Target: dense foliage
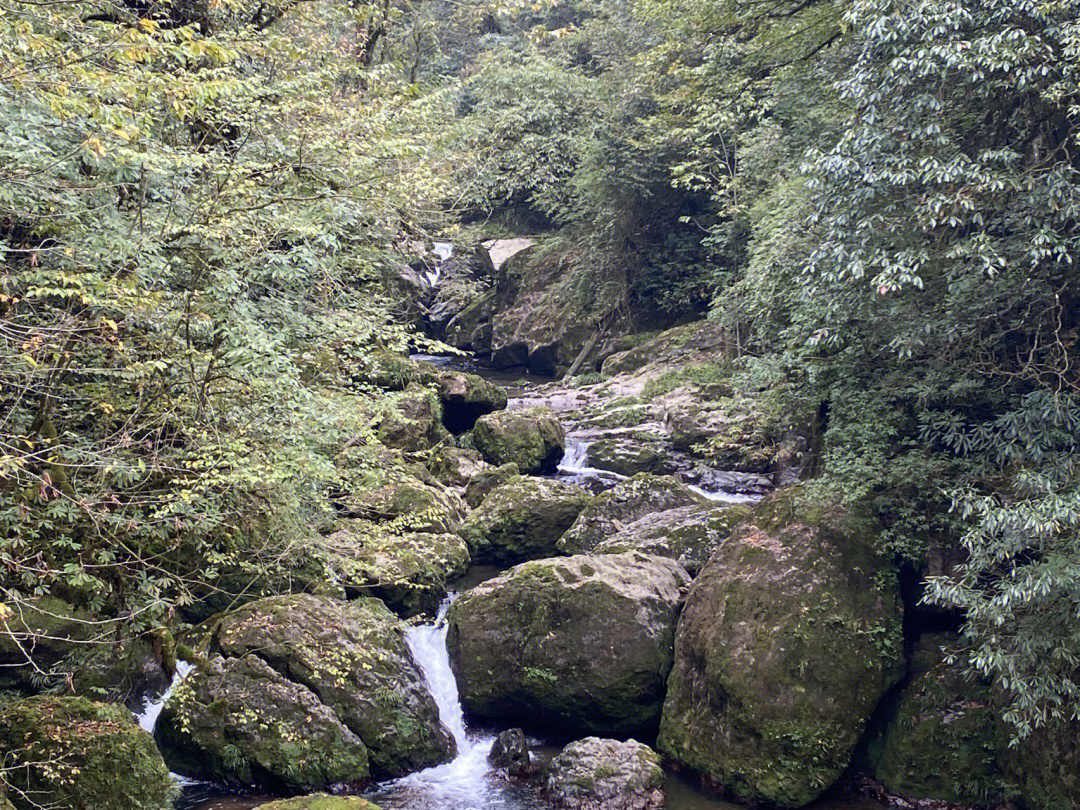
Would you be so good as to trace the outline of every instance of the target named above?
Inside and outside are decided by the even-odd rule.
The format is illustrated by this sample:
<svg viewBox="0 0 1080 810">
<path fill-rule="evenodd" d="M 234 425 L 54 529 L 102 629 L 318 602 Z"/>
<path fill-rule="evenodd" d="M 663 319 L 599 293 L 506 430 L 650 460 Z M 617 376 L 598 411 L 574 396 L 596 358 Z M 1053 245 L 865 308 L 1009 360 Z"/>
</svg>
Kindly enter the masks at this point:
<svg viewBox="0 0 1080 810">
<path fill-rule="evenodd" d="M 1080 319 L 1080 1 L 1068 0 L 647 0 L 335 2 L 8 3 L 0 4 L 0 585 L 6 603 L 51 591 L 154 628 L 177 607 L 262 576 L 290 577 L 290 553 L 353 471 L 338 457 L 341 446 L 362 450 L 383 395 L 361 381 L 374 353 L 413 342 L 396 273 L 432 232 L 474 236 L 494 220 L 555 233 L 588 257 L 577 265 L 597 321 L 617 331 L 697 317 L 709 310 L 737 339 L 741 379 L 811 435 L 817 456 L 808 493 L 870 508 L 885 526 L 881 547 L 924 576 L 926 602 L 960 612 L 973 666 L 1010 695 L 1005 714 L 1021 735 L 1055 717 L 1080 717 Z M 931 558 L 957 561 L 957 571 L 927 567 Z"/>
</svg>

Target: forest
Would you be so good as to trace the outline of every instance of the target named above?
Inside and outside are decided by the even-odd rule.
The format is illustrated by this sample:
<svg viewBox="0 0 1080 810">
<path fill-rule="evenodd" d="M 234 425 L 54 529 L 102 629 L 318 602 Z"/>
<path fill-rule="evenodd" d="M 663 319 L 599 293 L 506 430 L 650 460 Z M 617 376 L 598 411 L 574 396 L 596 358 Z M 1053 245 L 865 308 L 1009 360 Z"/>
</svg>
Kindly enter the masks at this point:
<svg viewBox="0 0 1080 810">
<path fill-rule="evenodd" d="M 0 810 L 731 810 L 735 808 L 1080 810 L 1080 0 L 0 0 Z"/>
</svg>

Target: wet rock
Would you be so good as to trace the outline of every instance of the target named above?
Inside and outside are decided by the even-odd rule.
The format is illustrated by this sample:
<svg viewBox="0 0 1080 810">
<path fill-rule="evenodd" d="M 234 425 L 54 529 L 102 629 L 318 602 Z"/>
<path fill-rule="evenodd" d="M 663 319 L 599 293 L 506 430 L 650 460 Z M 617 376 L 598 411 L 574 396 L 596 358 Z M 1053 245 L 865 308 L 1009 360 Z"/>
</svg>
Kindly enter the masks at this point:
<svg viewBox="0 0 1080 810">
<path fill-rule="evenodd" d="M 528 742 L 522 729 L 516 728 L 501 732 L 496 738 L 487 759 L 491 765 L 506 772 L 509 776 L 517 778 L 530 775 L 533 769 Z"/>
<path fill-rule="evenodd" d="M 8 799 L 16 810 L 38 810 L 43 807 L 88 808 L 95 810 L 165 810 L 170 807 L 176 788 L 150 734 L 138 727 L 129 711 L 120 705 L 96 703 L 85 698 L 41 696 L 0 705 L 0 751 L 4 751 L 4 779 L 9 786 Z"/>
<path fill-rule="evenodd" d="M 460 497 L 452 491 L 425 483 L 411 476 L 403 476 L 377 487 L 356 493 L 344 499 L 343 510 L 346 516 L 362 518 L 385 525 L 392 530 L 443 533 L 456 531 L 466 512 L 464 504 Z"/>
<path fill-rule="evenodd" d="M 473 508 L 478 507 L 490 492 L 521 473 L 516 463 L 509 463 L 497 467 L 485 469 L 472 477 L 466 486 L 464 495 L 466 503 Z"/>
<path fill-rule="evenodd" d="M 439 377 L 438 394 L 443 410 L 443 423 L 452 433 L 459 434 L 472 429 L 478 418 L 484 415 L 505 409 L 507 405 L 507 396 L 504 389 L 485 380 L 478 375 L 461 372 L 444 372 Z"/>
<path fill-rule="evenodd" d="M 354 796 L 334 796 L 327 794 L 315 794 L 311 795 L 282 800 L 259 805 L 255 810 L 381 810 L 378 806 L 362 798 Z"/>
<path fill-rule="evenodd" d="M 748 506 L 700 503 L 647 515 L 625 526 L 598 544 L 592 551 L 597 554 L 618 553 L 634 551 L 672 558 L 681 564 L 693 576 L 697 575 L 717 548 L 729 537 L 733 529 L 750 516 L 751 510 Z"/>
<path fill-rule="evenodd" d="M 637 554 L 551 558 L 522 564 L 462 595 L 449 610 L 448 648 L 464 706 L 481 717 L 553 727 L 560 731 L 619 735 L 643 733 L 656 726 L 671 664 L 675 622 L 690 576 L 672 560 Z"/>
<path fill-rule="evenodd" d="M 706 500 L 674 477 L 639 474 L 630 479 L 619 483 L 611 489 L 598 495 L 581 513 L 573 525 L 558 542 L 559 550 L 567 554 L 589 553 L 602 541 L 627 525 L 651 513 L 702 503 Z"/>
<path fill-rule="evenodd" d="M 428 463 L 428 470 L 439 482 L 448 486 L 465 487 L 472 479 L 476 475 L 486 470 L 491 469 L 491 465 L 484 461 L 480 453 L 474 449 L 449 446 L 436 447 L 432 452 L 432 456 Z"/>
<path fill-rule="evenodd" d="M 902 676 L 901 607 L 895 570 L 874 552 L 875 525 L 837 507 L 801 506 L 790 491 L 759 507 L 754 517 L 720 545 L 693 584 L 679 624 L 674 668 L 670 677 L 657 746 L 662 753 L 745 801 L 800 808 L 814 800 L 843 773 L 878 701 Z"/>
<path fill-rule="evenodd" d="M 517 476 L 491 490 L 460 528 L 460 534 L 467 544 L 474 562 L 510 564 L 558 554 L 557 542 L 591 500 L 591 496 L 579 487 L 555 480 Z"/>
<path fill-rule="evenodd" d="M 951 646 L 955 649 L 958 639 L 948 634 L 930 634 L 921 638 L 912 660 L 912 676 L 888 725 L 881 744 L 881 753 L 874 775 L 890 793 L 915 801 L 931 800 L 949 804 L 992 805 L 1006 801 L 1010 793 L 999 760 L 1007 747 L 1008 737 L 991 702 L 991 688 L 985 683 L 968 681 L 963 677 L 964 662 L 962 658 L 948 664 L 943 648 Z"/>
<path fill-rule="evenodd" d="M 664 805 L 664 775 L 658 754 L 647 746 L 631 739 L 625 742 L 589 737 L 568 745 L 553 759 L 545 784 L 546 794 L 557 807 L 572 810 L 657 810 Z"/>
<path fill-rule="evenodd" d="M 439 400 L 428 390 L 414 384 L 401 394 L 381 418 L 377 433 L 379 440 L 386 446 L 412 452 L 426 450 L 447 439 L 450 435 L 442 423 L 442 410 Z"/>
<path fill-rule="evenodd" d="M 319 552 L 324 571 L 332 582 L 343 586 L 349 595 L 371 595 L 382 599 L 392 610 L 405 617 L 433 611 L 447 594 L 447 583 L 465 574 L 470 562 L 468 547 L 458 535 L 414 532 L 395 534 L 362 521 L 352 521 L 333 534 L 319 540 Z"/>
<path fill-rule="evenodd" d="M 735 346 L 720 325 L 710 321 L 700 321 L 673 328 L 650 337 L 636 346 L 608 357 L 604 362 L 601 369 L 605 377 L 637 371 L 651 364 L 673 365 L 688 357 L 704 354 L 715 358 L 731 356 Z"/>
<path fill-rule="evenodd" d="M 479 417 L 473 430 L 473 443 L 487 461 L 497 465 L 516 463 L 523 474 L 540 474 L 553 472 L 564 455 L 565 435 L 561 425 L 551 410 L 543 407 L 502 411 Z"/>
<path fill-rule="evenodd" d="M 307 790 L 338 783 L 358 783 L 370 776 L 395 776 L 445 761 L 453 754 L 453 741 L 439 722 L 435 703 L 404 641 L 406 627 L 375 598 L 346 602 L 306 594 L 263 599 L 219 617 L 203 644 L 210 659 L 181 683 L 165 706 L 156 732 L 170 766 L 184 774 L 214 776 L 232 783 L 280 785 Z"/>
<path fill-rule="evenodd" d="M 641 436 L 613 436 L 600 439 L 590 444 L 586 450 L 586 464 L 591 467 L 630 476 L 640 473 L 670 474 L 678 471 L 678 466 L 671 457 L 671 449 L 663 439 L 656 437 L 652 438 Z"/>
</svg>

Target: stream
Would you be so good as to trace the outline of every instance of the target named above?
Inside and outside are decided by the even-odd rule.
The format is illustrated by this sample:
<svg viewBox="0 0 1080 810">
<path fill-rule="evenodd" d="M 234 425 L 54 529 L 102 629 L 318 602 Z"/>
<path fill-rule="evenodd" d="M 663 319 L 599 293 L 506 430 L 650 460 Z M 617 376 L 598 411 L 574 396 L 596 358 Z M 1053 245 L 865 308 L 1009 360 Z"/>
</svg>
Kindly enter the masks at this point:
<svg viewBox="0 0 1080 810">
<path fill-rule="evenodd" d="M 373 785 L 364 795 L 384 810 L 552 810 L 535 782 L 508 780 L 488 764 L 487 756 L 500 729 L 468 726 L 446 649 L 446 614 L 456 595 L 499 573 L 493 566 L 474 566 L 440 607 L 433 623 L 412 626 L 406 640 L 435 700 L 441 721 L 454 738 L 458 753 L 452 761 L 397 779 Z M 519 369 L 499 370 L 480 366 L 470 357 L 414 355 L 412 359 L 430 362 L 440 367 L 476 373 L 508 390 L 511 408 L 533 400 L 530 395 L 551 380 L 528 375 Z M 222 786 L 175 777 L 183 788 L 176 810 L 249 810 L 278 797 L 230 791 Z M 613 487 L 627 476 L 587 465 L 588 436 L 576 432 L 572 424 L 567 431 L 566 453 L 554 476 L 597 492 Z M 706 794 L 678 773 L 668 772 L 666 784 L 666 810 L 744 810 L 739 806 Z M 756 500 L 762 496 L 740 493 L 726 486 L 722 472 L 715 480 L 686 481 L 701 495 L 715 501 L 736 503 Z M 812 810 L 871 810 L 881 806 L 870 798 L 840 794 L 817 801 Z M 148 703 L 138 717 L 141 726 L 152 731 L 165 701 L 191 667 L 183 661 L 166 694 Z M 541 769 L 560 749 L 549 741 L 529 738 L 533 754 Z M 429 282 L 438 282 L 437 267 Z"/>
<path fill-rule="evenodd" d="M 451 595 L 441 604 L 435 623 L 415 626 L 407 633 L 407 642 L 425 677 L 436 702 L 441 720 L 456 741 L 458 752 L 453 761 L 395 780 L 378 784 L 363 795 L 384 810 L 553 810 L 535 785 L 506 779 L 488 765 L 487 755 L 495 739 L 495 731 L 488 729 L 470 729 L 466 722 L 446 647 L 446 613 L 457 593 Z M 262 795 L 229 793 L 218 786 L 184 780 L 182 796 L 176 810 L 250 810 L 277 797 Z M 666 783 L 666 810 L 746 810 L 740 806 L 707 795 L 677 773 L 668 772 Z M 814 804 L 811 810 L 880 810 L 881 805 L 866 797 L 840 795 L 825 798 Z M 543 767 L 559 748 L 530 737 L 534 756 Z M 464 586 L 494 574 L 494 569 L 474 572 Z"/>
</svg>

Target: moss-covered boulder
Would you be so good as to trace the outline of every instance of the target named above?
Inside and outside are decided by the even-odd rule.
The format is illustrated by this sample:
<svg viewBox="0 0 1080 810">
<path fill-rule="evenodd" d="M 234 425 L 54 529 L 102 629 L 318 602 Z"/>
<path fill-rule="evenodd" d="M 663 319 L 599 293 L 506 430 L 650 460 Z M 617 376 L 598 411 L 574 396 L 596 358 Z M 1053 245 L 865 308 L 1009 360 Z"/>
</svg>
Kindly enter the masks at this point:
<svg viewBox="0 0 1080 810">
<path fill-rule="evenodd" d="M 446 486 L 457 487 L 465 487 L 478 474 L 492 468 L 475 449 L 445 445 L 433 449 L 426 467 L 435 479 Z"/>
<path fill-rule="evenodd" d="M 647 515 L 625 526 L 599 543 L 592 551 L 597 554 L 620 553 L 634 551 L 672 558 L 678 562 L 693 576 L 697 575 L 717 548 L 728 538 L 736 527 L 750 516 L 752 510 L 744 505 L 726 505 L 709 502 L 687 506 Z"/>
<path fill-rule="evenodd" d="M 450 437 L 442 422 L 443 411 L 440 401 L 431 391 L 414 383 L 393 400 L 380 419 L 377 431 L 378 438 L 386 446 L 413 452 L 429 449 Z"/>
<path fill-rule="evenodd" d="M 517 476 L 492 490 L 461 526 L 460 535 L 467 542 L 473 562 L 511 564 L 558 554 L 557 542 L 593 498 L 579 487 L 555 480 Z"/>
<path fill-rule="evenodd" d="M 1080 806 L 1080 721 L 1052 721 L 1046 726 L 1034 731 L 1016 746 L 1005 750 L 1002 759 L 1005 770 L 1012 782 L 1019 790 L 1018 803 L 1027 810 L 1077 810 Z"/>
<path fill-rule="evenodd" d="M 559 728 L 560 733 L 572 731 L 610 735 L 638 734 L 655 727 L 663 700 L 665 680 L 671 667 L 675 621 L 690 577 L 672 560 L 631 553 L 622 555 L 568 557 L 526 562 L 460 596 L 449 611 L 448 648 L 464 706 L 481 717 Z"/>
<path fill-rule="evenodd" d="M 375 598 L 347 602 L 307 595 L 293 595 L 260 600 L 217 618 L 203 643 L 210 660 L 182 682 L 164 708 L 156 733 L 167 759 L 178 772 L 196 775 L 209 771 L 232 783 L 284 785 L 294 789 L 312 789 L 335 783 L 358 783 L 369 777 L 398 775 L 447 760 L 454 750 L 451 738 L 439 722 L 436 706 L 404 640 L 406 627 Z"/>
<path fill-rule="evenodd" d="M 632 739 L 625 741 L 589 737 L 569 744 L 552 760 L 545 784 L 545 793 L 556 807 L 571 810 L 657 810 L 664 805 L 664 774 L 658 754 L 647 746 Z"/>
<path fill-rule="evenodd" d="M 1009 792 L 998 759 L 1009 741 L 991 701 L 991 690 L 988 684 L 964 679 L 962 658 L 948 664 L 943 648 L 956 643 L 956 638 L 947 634 L 929 634 L 920 639 L 911 661 L 911 678 L 885 731 L 874 776 L 891 793 L 913 800 L 935 800 L 949 804 L 980 805 L 998 804 L 1008 798 Z"/>
<path fill-rule="evenodd" d="M 480 376 L 463 372 L 450 371 L 440 374 L 438 385 L 438 395 L 442 405 L 444 425 L 452 432 L 458 434 L 470 430 L 481 416 L 505 409 L 508 401 L 507 395 L 504 389 L 485 380 Z"/>
<path fill-rule="evenodd" d="M 513 463 L 509 463 L 496 467 L 490 467 L 475 474 L 469 481 L 465 488 L 464 497 L 467 504 L 473 508 L 478 507 L 490 492 L 513 478 L 519 477 L 520 471 L 517 465 Z"/>
<path fill-rule="evenodd" d="M 649 336 L 628 349 L 611 355 L 604 360 L 601 370 L 604 376 L 609 377 L 636 371 L 653 364 L 673 365 L 697 355 L 707 355 L 713 358 L 733 355 L 735 344 L 719 324 L 709 321 L 699 321 L 677 327 Z"/>
<path fill-rule="evenodd" d="M 411 476 L 403 476 L 373 488 L 360 490 L 344 499 L 344 511 L 348 516 L 366 519 L 382 525 L 391 531 L 405 532 L 409 531 L 443 533 L 456 531 L 466 512 L 464 503 L 459 495 L 444 487 L 427 483 Z"/>
<path fill-rule="evenodd" d="M 170 807 L 177 789 L 151 735 L 137 726 L 130 712 L 119 705 L 97 703 L 81 697 L 51 697 L 41 696 L 0 706 L 0 749 L 3 753 L 4 778 L 11 787 L 7 797 L 17 810 L 38 810 L 43 807 L 71 808 L 75 810 L 164 810 Z"/>
<path fill-rule="evenodd" d="M 332 534 L 318 541 L 318 551 L 323 570 L 328 576 L 331 583 L 341 585 L 349 596 L 372 595 L 381 599 L 398 614 L 407 617 L 434 610 L 446 595 L 448 582 L 466 574 L 470 561 L 468 547 L 457 534 L 416 532 L 400 534 L 391 533 L 364 521 L 351 521 Z"/>
<path fill-rule="evenodd" d="M 325 794 L 314 794 L 276 801 L 259 805 L 255 810 L 381 810 L 378 806 L 365 799 L 354 796 L 336 796 Z"/>
<path fill-rule="evenodd" d="M 479 417 L 473 430 L 473 443 L 488 462 L 498 465 L 516 463 L 523 474 L 539 474 L 553 472 L 562 458 L 565 447 L 565 434 L 561 425 L 552 411 L 544 407 L 506 410 Z"/>
<path fill-rule="evenodd" d="M 663 754 L 743 800 L 799 808 L 814 800 L 841 775 L 880 698 L 902 677 L 901 606 L 895 570 L 874 552 L 874 527 L 839 508 L 798 507 L 794 495 L 787 493 L 760 507 L 758 513 L 718 547 L 693 584 L 680 621 L 675 656 L 657 744 Z"/>
<path fill-rule="evenodd" d="M 5 615 L 5 622 L 0 625 L 0 688 L 31 688 L 33 677 L 40 671 L 48 672 L 56 668 L 75 650 L 94 637 L 94 625 L 90 623 L 90 615 L 55 597 L 39 597 L 4 604 L 8 611 Z"/>
<path fill-rule="evenodd" d="M 639 473 L 670 474 L 678 470 L 671 456 L 671 449 L 664 440 L 655 436 L 639 435 L 637 436 L 611 436 L 600 439 L 587 446 L 585 459 L 587 465 L 596 469 L 604 470 L 627 476 L 632 476 Z"/>
<path fill-rule="evenodd" d="M 639 474 L 598 495 L 581 513 L 573 525 L 558 542 L 559 550 L 567 554 L 587 553 L 595 549 L 600 542 L 619 531 L 623 527 L 649 514 L 701 503 L 707 500 L 674 477 Z"/>
</svg>

